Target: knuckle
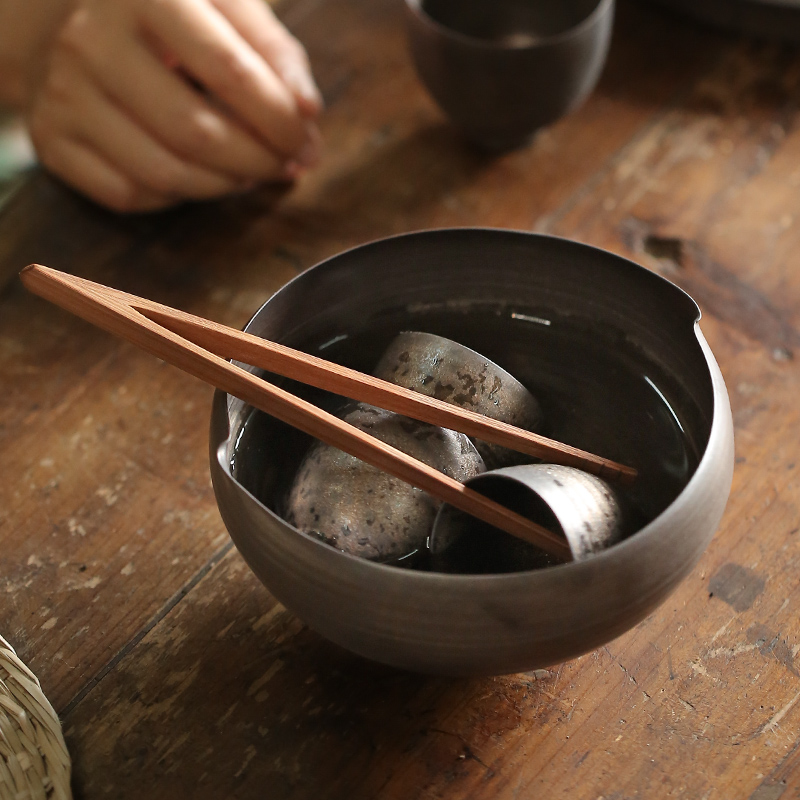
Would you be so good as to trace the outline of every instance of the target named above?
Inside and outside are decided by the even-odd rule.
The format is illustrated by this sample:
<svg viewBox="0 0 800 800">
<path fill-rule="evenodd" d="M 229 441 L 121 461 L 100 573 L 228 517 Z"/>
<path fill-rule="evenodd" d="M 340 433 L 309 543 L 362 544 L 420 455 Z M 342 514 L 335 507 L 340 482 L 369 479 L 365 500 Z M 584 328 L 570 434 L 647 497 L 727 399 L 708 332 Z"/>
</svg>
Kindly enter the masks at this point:
<svg viewBox="0 0 800 800">
<path fill-rule="evenodd" d="M 248 59 L 236 51 L 224 50 L 218 50 L 214 56 L 215 74 L 219 89 L 224 92 L 231 91 L 236 91 L 243 85 L 249 85 L 254 80 L 254 68 Z"/>
<path fill-rule="evenodd" d="M 165 159 L 150 164 L 144 181 L 149 188 L 162 195 L 183 195 L 190 181 L 189 169 L 179 162 Z"/>
<path fill-rule="evenodd" d="M 220 142 L 218 128 L 211 114 L 203 112 L 198 112 L 188 116 L 183 122 L 179 129 L 179 148 L 184 155 L 193 156 L 201 156 L 216 148 Z"/>
<path fill-rule="evenodd" d="M 55 51 L 38 80 L 34 85 L 33 102 L 40 106 L 50 106 L 53 102 L 60 103 L 67 102 L 76 95 L 82 76 L 80 67 L 75 58 L 65 51 Z"/>
<path fill-rule="evenodd" d="M 92 17 L 87 9 L 78 9 L 67 19 L 57 35 L 56 43 L 67 50 L 78 53 L 85 53 L 94 39 Z"/>
</svg>

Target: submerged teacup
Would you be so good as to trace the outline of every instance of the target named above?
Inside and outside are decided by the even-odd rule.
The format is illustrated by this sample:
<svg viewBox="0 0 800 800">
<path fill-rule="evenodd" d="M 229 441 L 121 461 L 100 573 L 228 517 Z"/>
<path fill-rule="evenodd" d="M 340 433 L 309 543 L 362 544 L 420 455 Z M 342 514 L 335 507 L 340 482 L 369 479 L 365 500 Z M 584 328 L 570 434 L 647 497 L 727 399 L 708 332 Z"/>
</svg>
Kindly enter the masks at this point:
<svg viewBox="0 0 800 800">
<path fill-rule="evenodd" d="M 622 532 L 622 511 L 614 490 L 602 479 L 572 467 L 550 464 L 528 464 L 485 472 L 465 481 L 468 487 L 521 514 L 566 539 L 575 561 L 584 560 L 605 549 L 619 540 Z M 540 568 L 558 563 L 543 551 L 445 504 L 439 509 L 430 539 L 432 569 L 463 574 L 484 573 L 494 574 Z"/>
<path fill-rule="evenodd" d="M 539 430 L 542 416 L 538 401 L 520 381 L 493 361 L 471 349 L 446 337 L 418 331 L 406 331 L 397 335 L 384 352 L 373 373 L 377 377 L 423 394 L 520 428 L 535 432 Z M 489 469 L 532 460 L 507 448 L 475 439 L 474 443 Z"/>
<path fill-rule="evenodd" d="M 382 563 L 397 563 L 424 549 L 435 517 L 441 503 L 421 490 L 333 446 L 317 441 L 311 447 L 302 462 L 289 491 L 285 512 L 286 519 L 299 530 L 317 537 L 339 551 Z M 355 407 L 345 407 L 344 421 L 455 479 L 461 483 L 485 470 L 484 462 L 471 442 L 464 434 L 421 422 L 359 402 Z"/>
</svg>

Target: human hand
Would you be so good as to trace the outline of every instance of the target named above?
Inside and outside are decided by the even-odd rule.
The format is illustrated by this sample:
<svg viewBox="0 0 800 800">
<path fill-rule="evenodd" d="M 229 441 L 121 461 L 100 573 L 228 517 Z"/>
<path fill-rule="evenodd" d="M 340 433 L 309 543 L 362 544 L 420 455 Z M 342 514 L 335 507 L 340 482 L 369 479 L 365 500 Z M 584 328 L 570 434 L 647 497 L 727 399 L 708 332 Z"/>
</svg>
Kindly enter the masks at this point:
<svg viewBox="0 0 800 800">
<path fill-rule="evenodd" d="M 319 159 L 320 137 L 315 122 L 322 103 L 310 72 L 304 48 L 285 29 L 262 0 L 78 0 L 51 43 L 49 56 L 33 86 L 26 112 L 32 139 L 44 166 L 101 204 L 123 212 L 155 210 L 189 199 L 210 198 L 245 190 L 262 181 L 289 180 Z"/>
</svg>

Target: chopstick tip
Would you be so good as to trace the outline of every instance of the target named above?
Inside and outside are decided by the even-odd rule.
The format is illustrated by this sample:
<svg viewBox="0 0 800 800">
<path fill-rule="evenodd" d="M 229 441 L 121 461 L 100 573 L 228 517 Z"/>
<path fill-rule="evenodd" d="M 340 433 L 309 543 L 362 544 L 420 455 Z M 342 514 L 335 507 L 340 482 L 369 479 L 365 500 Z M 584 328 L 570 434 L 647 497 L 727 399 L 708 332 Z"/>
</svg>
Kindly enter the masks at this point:
<svg viewBox="0 0 800 800">
<path fill-rule="evenodd" d="M 48 269 L 42 265 L 34 263 L 31 263 L 26 266 L 20 271 L 19 276 L 23 284 L 27 286 L 30 279 L 36 275 Z"/>
<path fill-rule="evenodd" d="M 617 476 L 620 483 L 628 486 L 634 483 L 638 476 L 638 471 L 634 468 L 625 466 L 621 466 L 618 471 Z"/>
</svg>

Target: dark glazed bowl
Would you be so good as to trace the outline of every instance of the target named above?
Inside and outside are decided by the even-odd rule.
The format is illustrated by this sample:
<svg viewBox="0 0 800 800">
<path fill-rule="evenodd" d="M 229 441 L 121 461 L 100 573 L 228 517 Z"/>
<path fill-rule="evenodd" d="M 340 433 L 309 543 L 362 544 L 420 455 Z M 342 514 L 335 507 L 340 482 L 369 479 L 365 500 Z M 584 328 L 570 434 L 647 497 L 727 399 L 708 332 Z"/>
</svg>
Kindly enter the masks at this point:
<svg viewBox="0 0 800 800">
<path fill-rule="evenodd" d="M 451 121 L 471 140 L 490 150 L 505 150 L 523 145 L 538 128 L 547 125 L 579 105 L 594 88 L 604 65 L 610 43 L 615 0 L 545 0 L 533 3 L 523 0 L 406 0 L 407 24 L 412 55 L 420 78 Z"/>
<path fill-rule="evenodd" d="M 219 508 L 233 540 L 251 568 L 280 602 L 322 635 L 357 654 L 404 669 L 454 675 L 503 674 L 547 666 L 591 650 L 623 633 L 650 613 L 692 569 L 715 532 L 728 496 L 733 470 L 733 435 L 729 402 L 721 373 L 698 327 L 699 308 L 683 291 L 651 272 L 614 254 L 559 238 L 500 230 L 456 229 L 409 234 L 368 244 L 335 256 L 297 277 L 268 300 L 246 327 L 251 333 L 333 357 L 337 342 L 348 336 L 366 346 L 381 336 L 356 337 L 359 324 L 385 331 L 386 344 L 398 330 L 445 318 L 460 330 L 433 330 L 483 352 L 521 379 L 539 398 L 545 415 L 571 445 L 594 446 L 606 457 L 630 461 L 641 470 L 638 484 L 651 501 L 649 520 L 621 542 L 587 560 L 538 570 L 505 574 L 463 575 L 408 570 L 352 557 L 292 528 L 280 516 L 281 493 L 310 440 L 268 417 L 252 417 L 247 405 L 218 391 L 213 404 L 210 445 L 211 471 Z M 686 449 L 657 451 L 647 437 L 655 424 L 672 426 L 685 437 Z M 518 332 L 552 338 L 552 347 L 511 350 Z M 369 359 L 356 347 L 351 365 L 369 372 Z M 637 411 L 638 397 L 645 404 L 662 397 L 666 405 Z M 628 363 L 633 364 L 630 383 L 623 382 Z M 246 441 L 260 418 L 259 435 Z M 487 335 L 493 325 L 499 345 Z"/>
</svg>

